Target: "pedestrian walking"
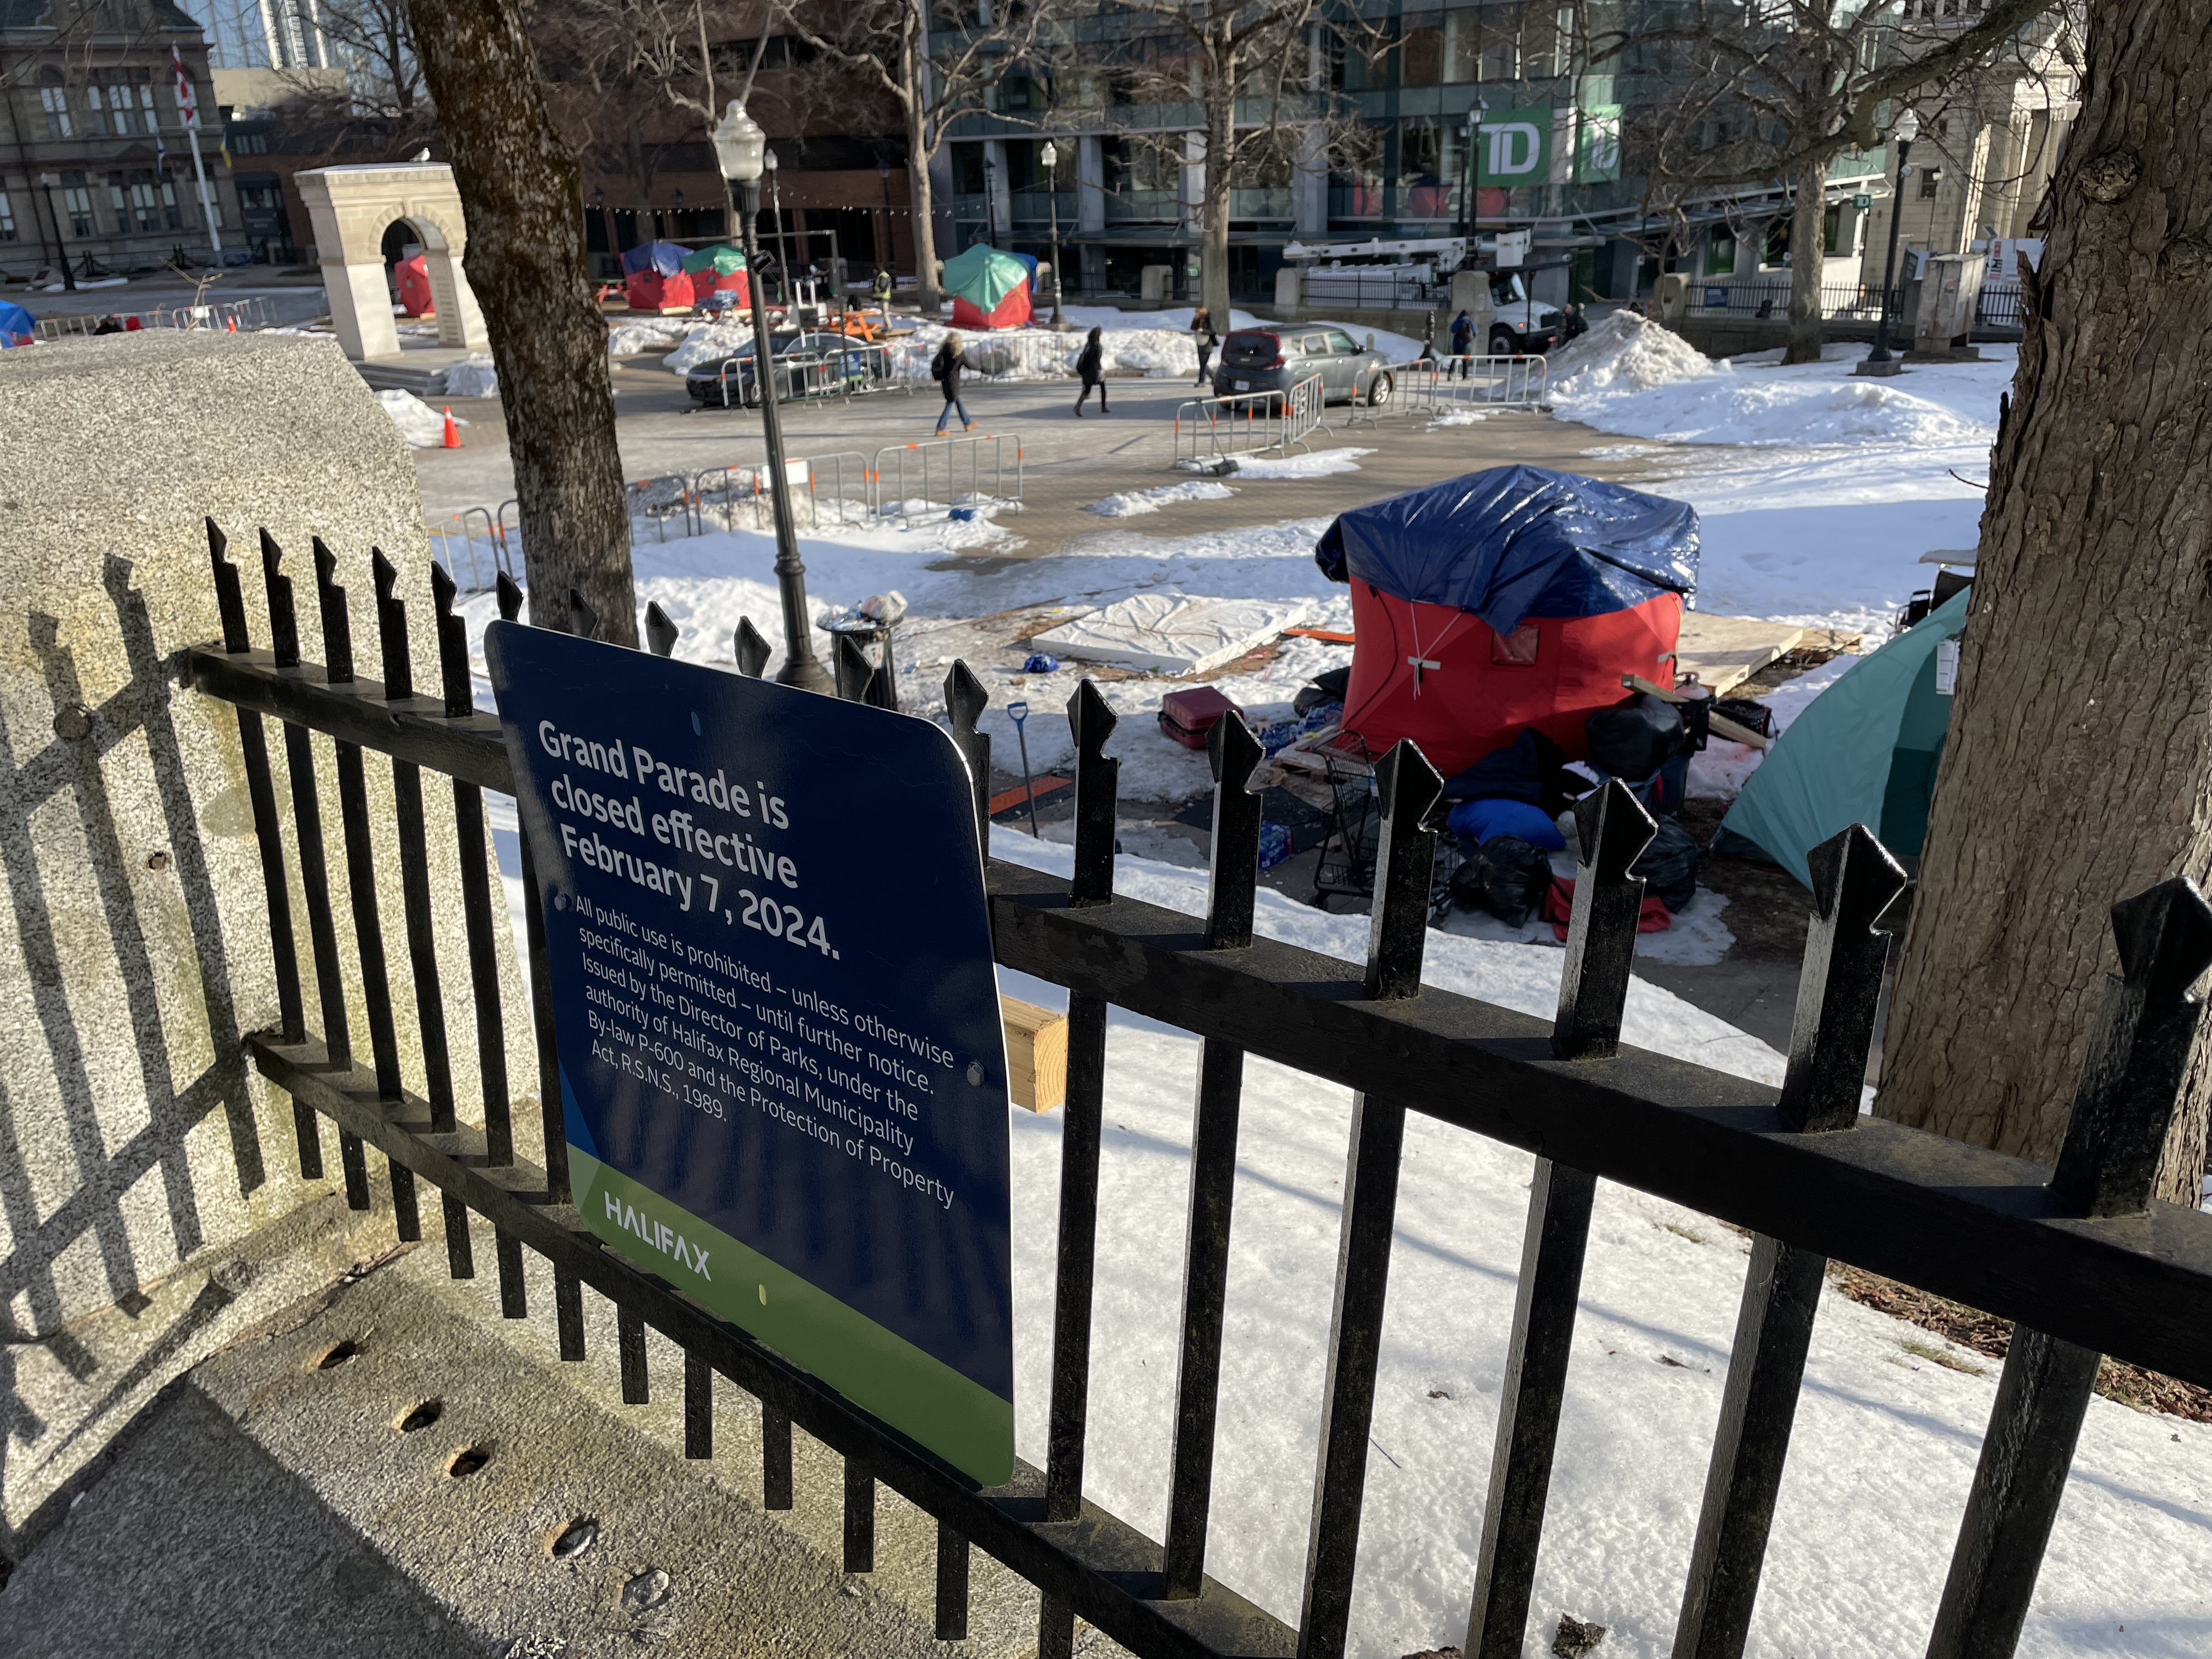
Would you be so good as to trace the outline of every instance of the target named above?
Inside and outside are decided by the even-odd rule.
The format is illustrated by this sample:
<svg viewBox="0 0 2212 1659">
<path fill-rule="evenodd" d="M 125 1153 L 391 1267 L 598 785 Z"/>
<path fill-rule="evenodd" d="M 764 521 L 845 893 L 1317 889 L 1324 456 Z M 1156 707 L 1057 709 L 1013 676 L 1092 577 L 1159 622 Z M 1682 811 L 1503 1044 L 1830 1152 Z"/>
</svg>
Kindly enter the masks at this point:
<svg viewBox="0 0 2212 1659">
<path fill-rule="evenodd" d="M 873 296 L 878 306 L 887 316 L 895 286 L 893 276 L 885 266 L 878 265 L 873 275 L 872 283 Z"/>
<path fill-rule="evenodd" d="M 1432 310 L 1425 313 L 1424 330 L 1421 349 L 1416 362 L 1432 362 L 1436 360 L 1434 340 L 1436 315 Z"/>
<path fill-rule="evenodd" d="M 948 419 L 957 409 L 966 431 L 975 424 L 969 416 L 960 397 L 960 375 L 963 368 L 981 369 L 981 366 L 969 358 L 964 349 L 961 335 L 950 331 L 932 362 L 931 376 L 939 383 L 944 401 L 935 429 L 937 436 L 944 434 Z"/>
<path fill-rule="evenodd" d="M 1076 368 L 1082 383 L 1074 413 L 1077 418 L 1082 418 L 1085 404 L 1094 386 L 1100 396 L 1102 415 L 1109 413 L 1103 374 L 1103 349 L 1101 327 L 1094 326 L 1090 329 L 1086 341 L 1077 360 Z"/>
<path fill-rule="evenodd" d="M 1463 308 L 1452 321 L 1449 336 L 1451 349 L 1458 374 L 1462 378 L 1471 378 L 1471 364 L 1469 361 L 1475 326 Z"/>
<path fill-rule="evenodd" d="M 1208 309 L 1202 306 L 1194 309 L 1191 327 L 1198 358 L 1198 367 L 1194 384 L 1206 383 L 1210 379 L 1210 360 L 1218 343 L 1218 337 L 1212 327 Z"/>
</svg>

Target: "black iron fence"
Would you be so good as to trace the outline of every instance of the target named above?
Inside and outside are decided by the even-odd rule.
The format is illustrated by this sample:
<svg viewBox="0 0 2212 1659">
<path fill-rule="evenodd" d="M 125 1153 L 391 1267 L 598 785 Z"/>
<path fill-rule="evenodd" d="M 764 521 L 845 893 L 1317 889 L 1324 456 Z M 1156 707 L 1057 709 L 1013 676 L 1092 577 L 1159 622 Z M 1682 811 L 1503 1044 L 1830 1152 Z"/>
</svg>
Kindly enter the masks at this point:
<svg viewBox="0 0 2212 1659">
<path fill-rule="evenodd" d="M 1691 278 L 1687 286 L 1686 302 L 1691 311 L 1787 320 L 1792 288 L 1788 279 L 1743 281 L 1729 278 Z M 1875 321 L 1881 314 L 1884 292 L 1879 284 L 1824 284 L 1820 290 L 1820 307 L 1823 317 Z M 1901 315 L 1903 289 L 1889 290 L 1891 317 Z"/>
<path fill-rule="evenodd" d="M 1071 1035 L 1062 1146 L 1047 1460 L 988 1491 L 596 1240 L 573 1206 L 562 1132 L 543 917 L 523 848 L 545 1167 L 515 1155 L 495 954 L 507 945 L 487 880 L 481 790 L 514 788 L 496 720 L 476 711 L 453 582 L 434 572 L 435 692 L 415 690 L 406 606 L 380 554 L 372 562 L 384 682 L 354 672 L 348 596 L 327 550 L 314 549 L 327 663 L 304 663 L 281 550 L 263 534 L 269 648 L 254 647 L 239 574 L 210 524 L 224 639 L 188 653 L 193 684 L 235 707 L 272 922 L 280 1024 L 246 1040 L 253 1065 L 294 1100 L 302 1173 L 323 1170 L 322 1118 L 334 1125 L 348 1202 L 370 1205 L 368 1146 L 382 1154 L 400 1235 L 421 1237 L 417 1182 L 439 1189 L 450 1271 L 474 1274 L 473 1218 L 489 1224 L 504 1315 L 527 1317 L 522 1249 L 550 1261 L 562 1358 L 584 1358 L 583 1287 L 615 1302 L 624 1400 L 646 1400 L 648 1324 L 684 1350 L 686 1453 L 712 1455 L 714 1372 L 762 1402 L 765 1506 L 789 1507 L 793 1424 L 845 1457 L 846 1568 L 871 1570 L 878 1481 L 938 1520 L 937 1633 L 963 1637 L 971 1544 L 1041 1589 L 1042 1659 L 1066 1659 L 1079 1617 L 1140 1656 L 1340 1656 L 1346 1649 L 1403 1139 L 1411 1112 L 1538 1155 L 1465 1647 L 1471 1659 L 1522 1654 L 1596 1182 L 1608 1178 L 1696 1208 L 1756 1235 L 1674 1652 L 1740 1655 L 1749 1627 L 1826 1260 L 1835 1257 L 2017 1322 L 1928 1651 L 1939 1658 L 2008 1654 L 2018 1639 L 2102 1352 L 2212 1385 L 2212 1216 L 2148 1199 L 2202 1007 L 2185 989 L 2212 961 L 2212 913 L 2191 884 L 2171 880 L 2114 908 L 2119 954 L 2056 1171 L 1860 1115 L 1861 1087 L 1889 937 L 1876 927 L 1905 878 L 1863 826 L 1814 853 L 1815 902 L 1785 1081 L 1778 1091 L 1620 1043 L 1643 883 L 1627 873 L 1653 826 L 1618 784 L 1589 798 L 1557 1018 L 1549 1023 L 1420 984 L 1440 781 L 1410 744 L 1382 762 L 1374 905 L 1365 970 L 1253 933 L 1260 801 L 1244 789 L 1260 750 L 1237 720 L 1216 726 L 1211 901 L 1202 921 L 1115 895 L 1115 763 L 1103 753 L 1115 719 L 1087 682 L 1069 709 L 1079 750 L 1073 879 L 992 861 L 987 872 L 997 960 L 1068 988 Z M 1292 1629 L 1205 1573 L 1243 1060 L 1259 1056 L 1354 1089 L 1318 1467 L 1299 1624 Z M 1166 1536 L 1157 1541 L 1083 1498 L 1109 1005 L 1162 1020 L 1200 1036 Z M 425 1096 L 404 1091 L 372 856 L 364 750 L 389 759 Z M 476 1030 L 448 1033 L 440 990 L 426 846 L 422 769 L 444 775 L 456 805 Z M 333 764 L 370 1055 L 354 1054 L 315 772 Z M 264 721 L 283 732 L 292 846 L 308 912 L 313 1020 L 294 943 L 286 841 Z M 946 682 L 951 725 L 985 799 L 991 775 L 981 684 L 957 664 Z M 483 1091 L 463 1117 L 448 1042 L 475 1042 Z M 886 701 L 857 653 L 839 660 L 844 696 Z M 758 676 L 768 648 L 747 623 L 733 642 L 738 672 Z M 678 631 L 653 606 L 646 637 L 666 655 Z M 522 595 L 502 576 L 501 611 L 516 615 Z"/>
</svg>

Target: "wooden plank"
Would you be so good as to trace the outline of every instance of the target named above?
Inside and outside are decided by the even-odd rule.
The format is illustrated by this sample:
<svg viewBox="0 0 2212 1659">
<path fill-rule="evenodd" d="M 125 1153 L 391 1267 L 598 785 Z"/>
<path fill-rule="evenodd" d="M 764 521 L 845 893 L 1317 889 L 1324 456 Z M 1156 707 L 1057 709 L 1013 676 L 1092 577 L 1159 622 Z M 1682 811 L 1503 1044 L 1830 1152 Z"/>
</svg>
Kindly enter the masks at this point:
<svg viewBox="0 0 2212 1659">
<path fill-rule="evenodd" d="M 1693 676 L 1717 696 L 1725 693 L 1800 645 L 1808 632 L 1822 632 L 1784 623 L 1689 611 L 1682 615 L 1675 661 L 1678 679 Z"/>
<path fill-rule="evenodd" d="M 1069 1022 L 1064 1014 L 1003 994 L 1000 998 L 1009 1065 L 1009 1093 L 1014 1103 L 1037 1113 L 1057 1109 L 1066 1101 Z"/>
</svg>

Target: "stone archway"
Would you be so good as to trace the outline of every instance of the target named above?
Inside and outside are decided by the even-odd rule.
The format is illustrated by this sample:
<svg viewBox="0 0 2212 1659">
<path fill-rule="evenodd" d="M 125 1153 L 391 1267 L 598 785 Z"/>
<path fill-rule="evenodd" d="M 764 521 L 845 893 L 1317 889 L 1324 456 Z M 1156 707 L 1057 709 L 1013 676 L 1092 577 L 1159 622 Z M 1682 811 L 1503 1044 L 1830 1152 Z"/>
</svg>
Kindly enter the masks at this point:
<svg viewBox="0 0 2212 1659">
<path fill-rule="evenodd" d="M 467 229 L 450 167 L 444 163 L 418 163 L 334 167 L 300 172 L 295 180 L 307 207 L 335 331 L 348 357 L 357 362 L 399 355 L 389 298 L 382 248 L 384 231 L 395 220 L 405 220 L 414 229 L 425 254 L 441 346 L 475 349 L 488 343 L 483 319 L 462 268 Z"/>
</svg>

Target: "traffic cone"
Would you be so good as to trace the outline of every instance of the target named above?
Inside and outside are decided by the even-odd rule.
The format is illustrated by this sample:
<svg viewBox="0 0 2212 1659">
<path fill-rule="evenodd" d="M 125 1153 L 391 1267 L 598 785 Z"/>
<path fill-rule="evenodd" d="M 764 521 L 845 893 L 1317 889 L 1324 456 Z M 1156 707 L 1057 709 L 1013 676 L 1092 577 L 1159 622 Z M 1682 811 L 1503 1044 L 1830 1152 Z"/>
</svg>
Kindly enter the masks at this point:
<svg viewBox="0 0 2212 1659">
<path fill-rule="evenodd" d="M 444 425 L 442 441 L 442 447 L 450 449 L 462 447 L 455 421 L 450 411 L 450 405 L 444 408 Z"/>
<path fill-rule="evenodd" d="M 227 319 L 228 332 L 234 333 L 238 331 L 236 318 L 233 315 Z"/>
</svg>

